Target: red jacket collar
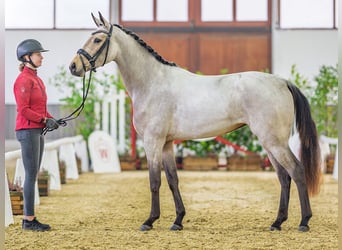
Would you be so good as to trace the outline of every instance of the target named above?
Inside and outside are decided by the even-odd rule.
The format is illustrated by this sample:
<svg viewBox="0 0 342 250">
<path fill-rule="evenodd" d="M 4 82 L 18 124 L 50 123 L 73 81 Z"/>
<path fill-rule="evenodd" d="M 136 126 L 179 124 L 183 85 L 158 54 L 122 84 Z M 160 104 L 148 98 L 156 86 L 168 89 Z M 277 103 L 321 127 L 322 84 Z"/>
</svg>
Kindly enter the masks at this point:
<svg viewBox="0 0 342 250">
<path fill-rule="evenodd" d="M 25 66 L 23 70 L 23 72 L 31 74 L 36 76 L 37 74 L 37 70 L 32 69 L 26 66 Z"/>
</svg>

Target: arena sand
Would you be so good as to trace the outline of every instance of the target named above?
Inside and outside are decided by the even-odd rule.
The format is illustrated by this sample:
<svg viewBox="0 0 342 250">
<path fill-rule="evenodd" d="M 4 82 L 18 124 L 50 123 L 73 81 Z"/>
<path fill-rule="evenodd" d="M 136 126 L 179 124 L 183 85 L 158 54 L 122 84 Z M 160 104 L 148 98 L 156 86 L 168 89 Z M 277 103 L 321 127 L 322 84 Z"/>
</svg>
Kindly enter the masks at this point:
<svg viewBox="0 0 342 250">
<path fill-rule="evenodd" d="M 51 191 L 49 197 L 41 197 L 41 204 L 36 207 L 36 214 L 41 221 L 52 225 L 52 230 L 48 232 L 22 232 L 21 227 L 21 216 L 15 216 L 15 223 L 5 229 L 5 250 L 24 249 L 133 249 L 290 249 L 338 249 L 338 228 L 337 224 L 338 204 L 338 183 L 329 175 L 325 175 L 320 194 L 311 199 L 313 214 L 310 224 L 311 230 L 306 233 L 297 232 L 297 227 L 300 221 L 300 210 L 296 187 L 292 183 L 288 221 L 283 224 L 282 231 L 270 232 L 269 228 L 277 213 L 280 188 L 275 172 L 231 172 L 221 171 L 197 172 L 179 171 L 180 187 L 187 212 L 183 222 L 184 230 L 175 232 L 168 230 L 175 218 L 175 211 L 172 196 L 167 184 L 164 173 L 162 173 L 161 202 L 161 218 L 155 222 L 153 230 L 146 232 L 139 231 L 139 227 L 148 217 L 150 210 L 150 197 L 148 171 L 130 171 L 117 174 L 105 174 L 83 173 L 78 180 L 67 180 L 60 191 Z"/>
</svg>

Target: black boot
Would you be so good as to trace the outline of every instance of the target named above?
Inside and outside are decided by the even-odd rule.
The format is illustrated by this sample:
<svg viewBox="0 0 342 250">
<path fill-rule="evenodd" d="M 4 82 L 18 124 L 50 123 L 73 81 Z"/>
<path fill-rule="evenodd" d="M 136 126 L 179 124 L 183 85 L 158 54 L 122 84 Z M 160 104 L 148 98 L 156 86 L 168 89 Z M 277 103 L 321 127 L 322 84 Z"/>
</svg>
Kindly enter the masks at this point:
<svg viewBox="0 0 342 250">
<path fill-rule="evenodd" d="M 50 230 L 51 227 L 47 224 L 43 224 L 38 221 L 35 216 L 35 218 L 31 221 L 23 219 L 22 222 L 22 228 L 23 230 L 40 231 L 46 231 Z"/>
</svg>

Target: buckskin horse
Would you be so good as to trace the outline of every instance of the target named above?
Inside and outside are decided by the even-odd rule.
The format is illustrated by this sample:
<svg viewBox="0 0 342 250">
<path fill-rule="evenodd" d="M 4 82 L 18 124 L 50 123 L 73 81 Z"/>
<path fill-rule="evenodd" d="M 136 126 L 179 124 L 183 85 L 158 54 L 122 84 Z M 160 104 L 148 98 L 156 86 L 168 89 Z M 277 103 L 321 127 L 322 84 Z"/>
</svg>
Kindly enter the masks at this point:
<svg viewBox="0 0 342 250">
<path fill-rule="evenodd" d="M 95 71 L 95 69 L 113 61 L 116 63 L 123 78 L 126 89 L 131 98 L 134 111 L 133 121 L 136 130 L 143 140 L 148 165 L 151 196 L 151 210 L 148 219 L 141 225 L 140 230 L 144 231 L 152 229 L 154 223 L 160 216 L 160 206 L 159 191 L 161 183 L 161 167 L 163 166 L 175 204 L 176 218 L 170 230 L 183 230 L 182 222 L 185 215 L 185 210 L 179 189 L 173 146 L 173 140 L 185 140 L 210 137 L 227 133 L 243 126 L 248 125 L 253 133 L 258 137 L 276 171 L 281 186 L 280 203 L 277 217 L 269 230 L 281 230 L 282 223 L 287 220 L 291 179 L 295 182 L 299 195 L 301 211 L 301 219 L 298 231 L 309 231 L 308 223 L 312 215 L 309 196 L 319 193 L 320 179 L 320 153 L 316 127 L 311 115 L 308 101 L 297 87 L 288 81 L 272 74 L 257 72 L 246 72 L 222 75 L 203 76 L 192 73 L 163 58 L 134 33 L 118 25 L 111 25 L 99 12 L 99 18 L 92 16 L 97 28 L 72 60 L 69 67 L 72 75 L 84 77 L 87 71 Z M 294 127 L 300 135 L 301 144 L 300 161 L 296 158 L 289 148 L 288 141 Z"/>
</svg>

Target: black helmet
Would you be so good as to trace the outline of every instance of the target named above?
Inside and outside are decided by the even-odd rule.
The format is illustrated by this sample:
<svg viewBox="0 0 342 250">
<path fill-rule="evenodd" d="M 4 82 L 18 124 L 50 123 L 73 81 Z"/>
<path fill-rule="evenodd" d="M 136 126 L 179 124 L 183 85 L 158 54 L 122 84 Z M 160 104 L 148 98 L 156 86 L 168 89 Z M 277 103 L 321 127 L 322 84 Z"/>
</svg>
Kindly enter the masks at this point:
<svg viewBox="0 0 342 250">
<path fill-rule="evenodd" d="M 37 40 L 33 39 L 26 39 L 19 44 L 17 48 L 17 57 L 19 61 L 24 61 L 23 56 L 25 55 L 29 55 L 35 52 L 44 52 L 49 51 L 44 49 L 43 49 L 42 45 Z"/>
</svg>

